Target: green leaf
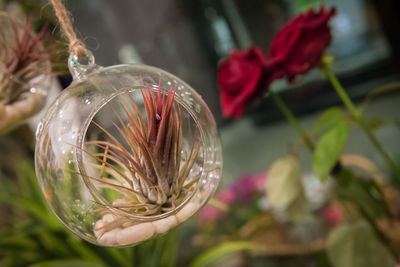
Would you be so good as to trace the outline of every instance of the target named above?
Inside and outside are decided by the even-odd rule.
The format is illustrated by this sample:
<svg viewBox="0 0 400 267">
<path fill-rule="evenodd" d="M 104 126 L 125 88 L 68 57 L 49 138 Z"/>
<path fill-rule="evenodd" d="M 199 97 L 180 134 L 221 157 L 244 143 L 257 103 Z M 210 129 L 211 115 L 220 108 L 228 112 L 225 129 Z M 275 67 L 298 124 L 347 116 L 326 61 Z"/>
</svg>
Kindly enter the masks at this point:
<svg viewBox="0 0 400 267">
<path fill-rule="evenodd" d="M 206 266 L 219 260 L 223 257 L 233 253 L 236 252 L 246 250 L 255 250 L 257 249 L 257 245 L 253 243 L 249 242 L 228 242 L 222 244 L 203 253 L 193 261 L 189 267 L 201 267 Z"/>
<path fill-rule="evenodd" d="M 149 261 L 154 266 L 176 266 L 176 259 L 179 247 L 178 230 L 170 232 L 161 237 L 149 241 L 140 245 L 130 248 L 105 248 L 96 246 L 77 238 L 66 228 L 57 219 L 49 210 L 44 201 L 41 190 L 37 183 L 33 167 L 29 160 L 22 160 L 16 165 L 17 179 L 12 180 L 0 173 L 0 202 L 9 208 L 18 210 L 18 215 L 22 212 L 23 216 L 7 216 L 9 222 L 0 229 L 0 266 L 24 266 L 45 267 L 52 266 L 56 267 L 71 266 L 93 267 L 104 266 L 148 266 Z M 73 184 L 67 190 L 74 189 Z"/>
<path fill-rule="evenodd" d="M 321 181 L 325 181 L 327 177 L 336 163 L 342 151 L 346 144 L 348 137 L 348 127 L 343 121 L 333 128 L 325 133 L 319 140 L 316 146 L 313 158 L 313 171 Z"/>
<path fill-rule="evenodd" d="M 302 193 L 301 176 L 301 170 L 300 165 L 297 158 L 293 156 L 288 156 L 277 160 L 271 165 L 266 183 L 267 198 L 271 206 L 278 208 L 287 206 L 291 203 Z"/>
<path fill-rule="evenodd" d="M 304 12 L 305 11 L 316 6 L 318 6 L 325 3 L 325 1 L 323 0 L 294 0 L 293 2 L 296 13 Z"/>
<path fill-rule="evenodd" d="M 14 197 L 5 197 L 0 194 L 0 202 L 4 203 L 19 209 L 28 213 L 31 215 L 30 218 L 39 221 L 53 229 L 59 229 L 63 227 L 59 221 L 49 211 L 46 206 L 41 203 L 32 202 L 32 200 L 26 198 L 10 194 Z"/>
<path fill-rule="evenodd" d="M 330 232 L 327 242 L 327 251 L 328 257 L 333 267 L 374 267 L 378 266 L 383 267 L 394 267 L 396 262 L 388 250 L 377 237 L 373 229 L 366 221 L 361 220 L 355 223 L 342 225 L 337 227 Z"/>
<path fill-rule="evenodd" d="M 335 195 L 340 199 L 345 200 L 352 202 L 358 206 L 368 217 L 376 219 L 384 216 L 388 216 L 389 212 L 386 208 L 386 203 L 374 182 L 370 180 L 358 177 L 357 179 L 353 179 L 353 181 L 346 186 L 342 186 L 336 187 L 335 191 Z"/>
<path fill-rule="evenodd" d="M 319 134 L 332 128 L 338 124 L 343 121 L 344 111 L 340 108 L 336 107 L 332 107 L 324 111 L 320 116 L 314 125 L 312 126 L 311 131 L 314 134 Z"/>
<path fill-rule="evenodd" d="M 37 203 L 44 204 L 45 202 L 43 195 L 38 183 L 34 169 L 33 162 L 28 160 L 19 160 L 16 165 L 16 175 L 17 175 L 19 191 L 24 192 L 26 197 L 32 201 Z"/>
<path fill-rule="evenodd" d="M 53 254 L 61 256 L 64 255 L 70 255 L 72 251 L 70 247 L 65 241 L 65 240 L 59 237 L 56 232 L 50 231 L 49 232 L 47 228 L 42 228 L 38 233 L 38 240 L 45 251 L 49 252 Z"/>
<path fill-rule="evenodd" d="M 68 267 L 72 266 L 77 267 L 105 267 L 105 265 L 98 263 L 89 262 L 85 261 L 82 261 L 78 259 L 74 260 L 75 259 L 67 259 L 63 260 L 59 260 L 47 261 L 34 264 L 30 265 L 30 267 Z"/>
<path fill-rule="evenodd" d="M 102 260 L 101 258 L 82 241 L 83 240 L 76 237 L 77 236 L 68 235 L 66 239 L 67 243 L 67 245 L 79 255 L 81 259 L 89 261 L 97 262 L 101 262 Z"/>
<path fill-rule="evenodd" d="M 25 236 L 18 235 L 10 236 L 6 236 L 2 235 L 0 239 L 0 255 L 4 254 L 6 251 L 15 250 L 15 251 L 22 250 L 36 250 L 38 247 L 36 243 L 31 239 Z"/>
<path fill-rule="evenodd" d="M 353 182 L 356 177 L 355 178 L 355 173 L 350 169 L 342 166 L 338 173 L 335 174 L 335 179 L 338 184 L 342 187 L 348 188 L 351 183 Z"/>
</svg>

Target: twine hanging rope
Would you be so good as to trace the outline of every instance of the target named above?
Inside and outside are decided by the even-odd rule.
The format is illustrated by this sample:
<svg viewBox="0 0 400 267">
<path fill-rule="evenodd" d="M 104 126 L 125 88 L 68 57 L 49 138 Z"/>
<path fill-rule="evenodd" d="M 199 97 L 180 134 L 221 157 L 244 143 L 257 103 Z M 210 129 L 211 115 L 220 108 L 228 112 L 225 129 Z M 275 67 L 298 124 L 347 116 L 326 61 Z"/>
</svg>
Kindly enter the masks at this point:
<svg viewBox="0 0 400 267">
<path fill-rule="evenodd" d="M 73 28 L 71 18 L 68 12 L 65 7 L 62 3 L 61 0 L 50 0 L 51 4 L 52 4 L 63 31 L 67 37 L 69 41 L 69 51 L 70 53 L 74 53 L 76 55 L 83 55 L 87 52 L 85 46 L 82 41 L 78 39 L 76 34 Z"/>
</svg>

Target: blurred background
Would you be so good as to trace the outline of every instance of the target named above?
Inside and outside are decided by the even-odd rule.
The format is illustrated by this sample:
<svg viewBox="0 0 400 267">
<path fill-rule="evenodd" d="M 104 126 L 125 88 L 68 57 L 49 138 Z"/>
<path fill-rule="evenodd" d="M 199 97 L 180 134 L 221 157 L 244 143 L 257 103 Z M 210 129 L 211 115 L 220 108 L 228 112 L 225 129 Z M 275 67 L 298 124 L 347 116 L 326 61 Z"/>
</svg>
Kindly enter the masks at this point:
<svg viewBox="0 0 400 267">
<path fill-rule="evenodd" d="M 287 154 L 290 146 L 296 138 L 296 134 L 270 99 L 266 97 L 253 106 L 238 121 L 222 118 L 217 83 L 217 64 L 234 49 L 244 49 L 254 45 L 260 46 L 266 53 L 274 35 L 294 15 L 316 5 L 337 6 L 337 14 L 331 22 L 334 40 L 327 52 L 335 58 L 334 70 L 354 101 L 360 101 L 373 89 L 391 82 L 400 81 L 400 2 L 396 0 L 231 0 L 127 0 L 109 1 L 105 0 L 87 1 L 70 0 L 65 2 L 72 15 L 78 35 L 94 53 L 97 64 L 104 66 L 125 63 L 143 63 L 161 68 L 183 79 L 202 95 L 215 117 L 220 131 L 223 147 L 224 166 L 221 189 L 225 188 L 239 177 L 258 175 L 266 171 L 275 159 Z M 53 244 L 59 245 L 59 238 L 72 238 L 55 225 L 54 236 L 48 234 L 48 239 L 31 252 L 31 259 L 56 260 L 62 257 L 77 261 L 85 255 L 90 259 L 104 258 L 105 265 L 120 266 L 125 259 L 131 259 L 141 266 L 162 266 L 166 264 L 184 266 L 207 250 L 197 244 L 204 244 L 202 237 L 189 234 L 196 225 L 197 219 L 193 219 L 191 225 L 169 236 L 129 251 L 110 250 L 107 255 L 97 256 L 103 253 L 100 249 L 79 241 L 71 241 L 82 253 L 66 252 L 61 248 L 54 249 Z M 272 85 L 300 119 L 305 128 L 310 128 L 320 110 L 335 106 L 341 106 L 341 102 L 319 71 L 313 71 L 290 84 L 284 80 L 277 81 Z M 28 134 L 27 125 L 7 135 L 0 137 L 2 154 L 0 164 L 5 177 L 10 176 L 33 176 L 32 181 L 24 187 L 35 187 L 34 175 L 31 164 L 19 160 L 22 156 L 33 157 L 33 136 Z M 367 117 L 388 119 L 400 122 L 400 92 L 393 91 L 381 95 L 371 104 L 366 112 Z M 235 258 L 214 266 L 300 266 L 330 266 L 319 256 L 310 260 L 308 255 L 296 261 L 286 261 L 284 257 L 272 260 L 263 256 L 247 263 Z M 9 12 L 24 12 L 30 16 L 44 19 L 53 10 L 45 1 L 20 1 L 2 0 L 0 7 Z M 361 131 L 353 126 L 346 152 L 364 155 L 380 167 L 384 164 Z M 395 124 L 377 129 L 375 133 L 389 151 L 400 160 L 399 126 Z M 18 254 L 18 249 L 37 246 L 35 239 L 42 235 L 29 233 L 27 238 L 0 245 L 0 258 Z M 5 206 L 0 211 L 0 226 L 4 235 L 10 236 L 10 218 L 14 217 L 21 223 L 30 216 Z M 309 169 L 310 155 L 301 152 L 301 160 L 304 164 L 304 173 L 312 176 Z M 23 188 L 7 181 L 8 187 L 1 187 L 11 196 Z M 147 260 L 154 257 L 159 258 L 166 253 L 174 254 L 175 258 L 163 263 Z M 59 78 L 61 86 L 65 88 L 72 79 L 68 74 L 60 73 Z M 51 24 L 53 32 L 60 31 L 54 20 Z M 15 264 L 3 261 L 11 266 L 24 266 L 28 261 Z M 171 251 L 162 249 L 172 243 L 177 243 Z M 31 205 L 29 199 L 25 199 L 18 206 Z M 51 224 L 57 224 L 50 213 L 44 218 L 52 218 Z M 35 253 L 43 253 L 49 256 L 37 257 Z M 186 249 L 186 243 L 196 248 Z M 36 220 L 36 227 L 40 227 L 40 220 Z M 319 194 L 311 189 L 310 194 Z M 36 200 L 44 202 L 36 195 Z M 29 212 L 36 213 L 34 207 Z M 44 215 L 39 211 L 37 217 Z M 16 175 L 15 166 L 19 166 Z"/>
<path fill-rule="evenodd" d="M 328 53 L 335 57 L 335 70 L 351 97 L 359 100 L 374 88 L 399 79 L 400 63 L 400 43 L 398 29 L 400 22 L 398 15 L 400 8 L 396 1 L 346 0 L 319 1 L 315 0 L 258 0 L 244 1 L 222 0 L 195 0 L 135 1 L 121 0 L 117 2 L 103 1 L 69 1 L 69 7 L 80 35 L 93 50 L 98 64 L 106 66 L 121 63 L 144 63 L 164 69 L 176 75 L 186 81 L 201 94 L 213 113 L 220 127 L 224 152 L 224 182 L 244 173 L 256 173 L 263 170 L 277 157 L 285 153 L 285 146 L 295 135 L 287 124 L 281 122 L 284 118 L 268 97 L 254 107 L 239 121 L 231 121 L 222 118 L 219 101 L 219 92 L 217 86 L 217 64 L 228 55 L 232 49 L 244 49 L 254 45 L 260 46 L 266 53 L 272 39 L 278 30 L 283 27 L 290 17 L 315 5 L 323 3 L 327 6 L 336 5 L 339 12 L 332 21 L 333 41 Z M 339 99 L 319 72 L 315 70 L 291 85 L 283 79 L 272 84 L 275 89 L 284 91 L 283 97 L 296 114 L 301 115 L 305 123 L 313 119 L 313 114 L 325 108 L 341 104 Z M 383 116 L 394 115 L 400 96 L 392 95 L 376 103 L 368 112 L 376 112 Z M 364 145 L 365 141 L 359 132 L 350 143 L 349 150 L 370 156 L 374 150 Z M 387 131 L 380 133 L 384 138 L 384 142 L 396 152 L 400 151 L 396 135 Z"/>
</svg>

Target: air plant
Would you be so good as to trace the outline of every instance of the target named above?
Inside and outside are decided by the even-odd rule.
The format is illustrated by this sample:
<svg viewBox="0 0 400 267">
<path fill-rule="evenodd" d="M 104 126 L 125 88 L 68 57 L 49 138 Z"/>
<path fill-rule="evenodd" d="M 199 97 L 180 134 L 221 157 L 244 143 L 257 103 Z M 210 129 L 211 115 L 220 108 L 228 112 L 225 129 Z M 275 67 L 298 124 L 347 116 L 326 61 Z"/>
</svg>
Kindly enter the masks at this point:
<svg viewBox="0 0 400 267">
<path fill-rule="evenodd" d="M 96 153 L 85 151 L 96 163 L 91 165 L 99 170 L 99 177 L 84 175 L 98 185 L 119 192 L 120 197 L 109 206 L 104 206 L 106 210 L 113 208 L 140 216 L 149 216 L 158 215 L 173 210 L 184 201 L 195 188 L 198 177 L 188 179 L 191 170 L 197 158 L 200 147 L 199 138 L 195 138 L 188 154 L 184 157 L 182 153 L 183 148 L 182 115 L 181 109 L 174 104 L 175 91 L 165 90 L 162 94 L 160 86 L 157 92 L 151 89 L 142 89 L 141 94 L 143 98 L 145 114 L 142 115 L 132 96 L 129 95 L 130 105 L 121 97 L 121 107 L 127 119 L 126 123 L 113 107 L 117 120 L 112 123 L 116 130 L 122 137 L 121 141 L 109 131 L 96 122 L 92 121 L 107 137 L 109 141 L 99 140 L 89 141 L 85 144 L 97 147 Z"/>
<path fill-rule="evenodd" d="M 0 135 L 7 132 L 41 110 L 46 102 L 47 90 L 50 84 L 51 64 L 48 54 L 42 44 L 45 35 L 46 27 L 44 27 L 36 36 L 31 33 L 31 24 L 28 20 L 24 25 L 19 23 L 9 16 L 0 13 L 0 22 L 1 26 L 0 31 Z"/>
<path fill-rule="evenodd" d="M 31 22 L 27 20 L 22 30 L 17 22 L 10 18 L 11 33 L 5 31 L 6 28 L 3 24 L 0 33 L 0 104 L 7 105 L 19 100 L 21 95 L 29 91 L 31 86 L 27 86 L 35 80 L 45 74 L 49 74 L 50 71 L 49 58 L 48 54 L 42 45 L 47 27 L 43 27 L 39 33 L 35 36 L 31 33 Z M 10 35 L 12 35 L 13 40 L 10 40 Z"/>
</svg>

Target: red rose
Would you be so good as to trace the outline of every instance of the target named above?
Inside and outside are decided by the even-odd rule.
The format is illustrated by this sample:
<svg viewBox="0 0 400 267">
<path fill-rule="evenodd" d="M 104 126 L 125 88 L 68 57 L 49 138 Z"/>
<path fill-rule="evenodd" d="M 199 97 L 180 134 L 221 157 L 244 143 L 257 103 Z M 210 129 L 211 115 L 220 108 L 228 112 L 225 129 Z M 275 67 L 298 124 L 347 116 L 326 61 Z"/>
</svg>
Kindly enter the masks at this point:
<svg viewBox="0 0 400 267">
<path fill-rule="evenodd" d="M 328 23 L 330 19 L 336 12 L 335 7 L 326 11 L 322 5 L 319 11 L 310 10 L 290 20 L 286 26 L 279 31 L 273 40 L 270 48 L 269 53 L 275 67 L 275 71 L 282 75 L 287 76 L 288 80 L 292 81 L 296 75 L 304 74 L 318 65 L 320 62 L 324 52 L 331 42 L 332 37 Z"/>
<path fill-rule="evenodd" d="M 237 118 L 241 116 L 246 106 L 256 97 L 262 94 L 267 88 L 268 79 L 266 73 L 267 68 L 266 64 L 266 60 L 263 53 L 259 47 L 253 47 L 246 51 L 241 51 L 235 50 L 230 54 L 229 58 L 224 61 L 219 65 L 218 74 L 218 85 L 220 90 L 222 110 L 225 117 L 230 117 Z"/>
</svg>

